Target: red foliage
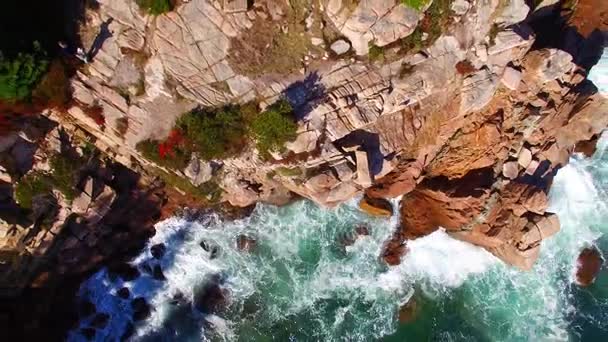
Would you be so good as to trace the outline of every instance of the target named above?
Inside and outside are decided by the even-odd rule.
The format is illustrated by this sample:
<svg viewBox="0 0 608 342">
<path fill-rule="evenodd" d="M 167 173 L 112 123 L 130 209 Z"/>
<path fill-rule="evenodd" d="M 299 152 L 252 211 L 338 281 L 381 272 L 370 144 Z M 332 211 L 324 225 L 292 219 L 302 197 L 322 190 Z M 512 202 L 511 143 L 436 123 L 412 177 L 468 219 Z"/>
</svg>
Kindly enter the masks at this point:
<svg viewBox="0 0 608 342">
<path fill-rule="evenodd" d="M 174 148 L 180 145 L 184 142 L 184 137 L 182 132 L 178 129 L 173 129 L 170 133 L 168 138 L 163 142 L 158 145 L 158 152 L 160 157 L 164 159 L 167 155 L 171 156 L 175 156 L 175 152 Z"/>
</svg>

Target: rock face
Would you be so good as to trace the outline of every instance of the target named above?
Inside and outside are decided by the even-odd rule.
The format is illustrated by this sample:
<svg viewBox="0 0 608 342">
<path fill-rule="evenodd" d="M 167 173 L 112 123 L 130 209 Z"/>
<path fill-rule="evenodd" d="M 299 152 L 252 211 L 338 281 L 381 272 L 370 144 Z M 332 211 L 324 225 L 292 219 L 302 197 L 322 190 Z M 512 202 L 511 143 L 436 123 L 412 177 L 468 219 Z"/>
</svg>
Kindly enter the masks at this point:
<svg viewBox="0 0 608 342">
<path fill-rule="evenodd" d="M 538 254 L 540 241 L 560 229 L 556 216 L 545 212 L 551 178 L 576 147 L 597 137 L 608 124 L 606 100 L 585 80 L 584 53 L 549 46 L 529 51 L 537 38 L 529 24 L 521 22 L 530 12 L 524 1 L 454 1 L 440 36 L 430 38 L 414 30 L 434 24 L 422 15 L 431 2 L 417 10 L 391 0 L 369 1 L 323 0 L 303 7 L 307 19 L 290 26 L 290 7 L 274 1 L 256 1 L 252 7 L 223 7 L 221 2 L 206 0 L 182 1 L 173 11 L 157 16 L 145 15 L 132 0 L 98 0 L 99 8 L 87 12 L 88 24 L 82 29 L 85 38 L 103 23 L 111 33 L 92 60 L 72 77 L 73 100 L 67 111 L 51 110 L 46 114 L 73 136 L 84 136 L 117 163 L 142 171 L 146 182 L 132 181 L 126 167 L 92 166 L 70 206 L 59 197 L 52 211 L 55 222 L 50 230 L 20 229 L 27 222 L 17 222 L 14 209 L 9 224 L 0 226 L 0 246 L 12 249 L 27 241 L 28 254 L 44 256 L 58 236 L 65 237 L 55 250 L 59 274 L 86 272 L 108 258 L 136 246 L 137 237 L 147 236 L 160 214 L 156 210 L 165 200 L 150 171 L 163 168 L 146 158 L 134 147 L 143 140 L 166 138 L 180 115 L 198 106 L 210 106 L 257 101 L 263 109 L 281 97 L 290 101 L 298 124 L 296 138 L 268 160 L 249 144 L 241 155 L 215 163 L 192 155 L 184 170 L 175 170 L 176 179 L 200 187 L 212 181 L 222 189 L 221 201 L 245 208 L 260 201 L 282 205 L 298 195 L 330 208 L 363 194 L 362 209 L 386 217 L 392 212 L 386 200 L 403 196 L 398 209 L 402 221 L 380 257 L 394 265 L 406 251 L 406 240 L 422 236 L 442 227 L 455 237 L 478 244 L 508 262 L 528 270 Z M 285 35 L 301 27 L 304 53 L 291 72 L 258 74 L 245 72 L 228 55 L 242 40 L 264 29 Z M 7 162 L 0 170 L 0 181 L 14 182 L 31 166 L 48 171 L 48 150 L 61 151 L 64 133 L 51 129 L 43 149 L 37 149 L 41 130 L 37 128 L 0 138 L 0 151 Z M 371 46 L 386 53 L 386 58 L 371 63 L 365 58 Z M 92 107 L 101 109 L 104 118 L 102 126 L 86 112 Z M 402 46 L 410 39 L 420 39 L 420 51 L 408 51 Z M 210 259 L 221 253 L 216 246 L 207 246 Z M 2 198 L 14 206 L 11 187 Z M 464 73 L 457 65 L 470 66 Z"/>
<path fill-rule="evenodd" d="M 582 250 L 577 259 L 576 280 L 577 284 L 583 287 L 586 287 L 590 285 L 594 282 L 596 277 L 601 269 L 604 260 L 599 251 L 595 248 L 586 248 Z"/>
</svg>

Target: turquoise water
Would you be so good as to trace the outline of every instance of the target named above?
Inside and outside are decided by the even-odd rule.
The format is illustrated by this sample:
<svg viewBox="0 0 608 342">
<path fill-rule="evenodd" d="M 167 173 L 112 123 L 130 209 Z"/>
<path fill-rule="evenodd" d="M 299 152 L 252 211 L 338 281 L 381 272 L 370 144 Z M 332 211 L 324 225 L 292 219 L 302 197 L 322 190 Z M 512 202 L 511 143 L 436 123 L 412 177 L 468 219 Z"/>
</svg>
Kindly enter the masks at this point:
<svg viewBox="0 0 608 342">
<path fill-rule="evenodd" d="M 280 208 L 259 204 L 250 218 L 224 223 L 212 214 L 195 223 L 176 218 L 159 223 L 149 246 L 162 242 L 168 247 L 160 263 L 167 281 L 156 281 L 146 274 L 134 281 L 124 283 L 103 270 L 93 276 L 83 284 L 80 296 L 94 302 L 98 310 L 111 314 L 108 327 L 97 330 L 96 340 L 114 340 L 121 336 L 131 316 L 129 301 L 116 297 L 116 291 L 126 285 L 136 296 L 144 296 L 153 308 L 150 318 L 136 324 L 132 340 L 227 341 L 421 341 L 553 341 L 608 340 L 608 273 L 604 269 L 594 285 L 583 290 L 572 283 L 576 257 L 583 247 L 595 244 L 605 253 L 608 249 L 608 166 L 607 139 L 603 139 L 595 156 L 591 159 L 573 158 L 570 164 L 559 171 L 550 194 L 551 210 L 559 215 L 563 227 L 558 234 L 543 242 L 540 258 L 531 272 L 522 272 L 503 264 L 483 249 L 449 238 L 442 230 L 408 243 L 410 250 L 400 266 L 388 267 L 378 259 L 382 246 L 398 222 L 396 217 L 388 220 L 371 218 L 360 212 L 353 201 L 332 210 L 320 208 L 305 200 Z M 206 282 L 213 273 L 221 276 L 223 288 L 229 293 L 227 309 L 215 315 L 204 315 L 192 307 L 197 287 Z M 417 302 L 416 318 L 408 324 L 398 324 L 398 308 L 412 296 Z M 240 233 L 255 237 L 258 244 L 252 253 L 238 251 L 235 242 Z M 371 235 L 358 237 L 353 245 L 344 247 L 342 241 L 361 224 L 368 226 Z M 155 264 L 148 248 L 131 263 L 141 268 L 145 264 Z M 215 259 L 199 245 L 203 239 L 210 246 L 220 247 Z M 77 330 L 70 333 L 70 340 L 82 340 Z M 181 304 L 175 304 L 176 293 L 182 297 Z"/>
</svg>

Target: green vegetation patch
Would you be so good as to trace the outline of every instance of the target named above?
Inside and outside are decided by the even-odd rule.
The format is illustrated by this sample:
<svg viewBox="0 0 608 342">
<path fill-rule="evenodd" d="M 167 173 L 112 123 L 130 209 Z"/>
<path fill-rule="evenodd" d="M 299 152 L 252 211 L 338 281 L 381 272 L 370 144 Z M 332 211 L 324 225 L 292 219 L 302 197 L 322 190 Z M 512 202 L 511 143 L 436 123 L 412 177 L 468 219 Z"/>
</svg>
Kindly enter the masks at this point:
<svg viewBox="0 0 608 342">
<path fill-rule="evenodd" d="M 185 114 L 177 120 L 175 127 L 164 141 L 146 140 L 138 143 L 136 147 L 144 157 L 162 166 L 175 170 L 182 170 L 188 165 L 192 153 L 196 153 L 203 159 L 209 160 L 216 159 L 223 159 L 235 156 L 242 152 L 248 145 L 251 139 L 255 140 L 257 148 L 263 156 L 267 157 L 270 151 L 281 151 L 285 143 L 296 138 L 297 124 L 293 116 L 293 111 L 288 101 L 284 100 L 279 100 L 264 111 L 260 113 L 256 104 L 252 103 L 241 105 L 229 105 L 218 108 L 199 108 Z"/>
<path fill-rule="evenodd" d="M 137 3 L 141 9 L 153 15 L 160 15 L 164 13 L 168 12 L 172 10 L 172 5 L 170 0 L 136 0 L 136 4 Z"/>
<path fill-rule="evenodd" d="M 428 4 L 429 0 L 400 0 L 401 4 L 402 4 L 406 6 L 417 10 L 421 10 L 422 8 Z"/>
<path fill-rule="evenodd" d="M 32 91 L 46 72 L 49 63 L 47 59 L 46 54 L 40 47 L 39 43 L 34 43 L 34 51 L 31 53 L 19 53 L 13 58 L 5 57 L 0 51 L 0 100 L 14 101 L 26 99 L 31 96 Z"/>
<path fill-rule="evenodd" d="M 383 60 L 385 56 L 384 55 L 384 50 L 383 48 L 378 46 L 371 42 L 369 42 L 368 56 L 371 61 L 376 61 Z"/>
<path fill-rule="evenodd" d="M 413 33 L 407 37 L 403 38 L 400 42 L 402 49 L 406 52 L 416 52 L 434 43 L 441 35 L 444 29 L 448 26 L 451 10 L 451 4 L 453 0 L 434 0 L 430 6 L 425 12 L 424 17 L 418 25 Z M 406 1 L 421 2 L 425 2 L 422 6 L 426 5 L 427 0 L 408 0 Z M 429 36 L 423 41 L 422 39 L 424 32 Z"/>
<path fill-rule="evenodd" d="M 51 172 L 51 178 L 53 187 L 60 191 L 66 198 L 69 201 L 73 200 L 77 194 L 75 188 L 78 174 L 84 163 L 83 158 L 79 157 L 70 156 L 60 153 L 53 155 L 50 160 Z"/>
<path fill-rule="evenodd" d="M 76 191 L 75 187 L 77 180 L 77 175 L 84 162 L 81 157 L 73 157 L 58 153 L 51 157 L 49 164 L 51 168 L 51 172 L 36 171 L 32 171 L 22 178 L 17 184 L 15 188 L 15 199 L 23 209 L 32 209 L 32 200 L 35 196 L 42 195 L 52 195 L 52 190 L 56 189 L 62 193 L 69 202 L 76 197 Z"/>
<path fill-rule="evenodd" d="M 298 167 L 288 168 L 290 167 L 279 167 L 276 169 L 276 173 L 282 176 L 287 177 L 294 177 L 301 176 L 303 173 L 302 169 Z"/>
<path fill-rule="evenodd" d="M 193 185 L 190 181 L 172 172 L 166 172 L 156 168 L 151 172 L 161 178 L 167 186 L 170 186 L 178 189 L 192 196 L 198 200 L 211 204 L 216 203 L 220 200 L 223 190 L 215 180 L 213 179 L 198 186 Z"/>
<path fill-rule="evenodd" d="M 32 209 L 32 201 L 35 196 L 52 194 L 52 182 L 51 177 L 44 173 L 39 171 L 35 172 L 31 172 L 20 180 L 15 187 L 15 199 L 23 209 Z"/>
<path fill-rule="evenodd" d="M 297 135 L 297 125 L 293 116 L 293 109 L 287 100 L 281 99 L 272 105 L 266 110 L 254 118 L 251 126 L 251 130 L 256 143 L 257 148 L 263 156 L 267 156 L 270 151 L 282 151 L 286 142 L 294 140 Z"/>
</svg>

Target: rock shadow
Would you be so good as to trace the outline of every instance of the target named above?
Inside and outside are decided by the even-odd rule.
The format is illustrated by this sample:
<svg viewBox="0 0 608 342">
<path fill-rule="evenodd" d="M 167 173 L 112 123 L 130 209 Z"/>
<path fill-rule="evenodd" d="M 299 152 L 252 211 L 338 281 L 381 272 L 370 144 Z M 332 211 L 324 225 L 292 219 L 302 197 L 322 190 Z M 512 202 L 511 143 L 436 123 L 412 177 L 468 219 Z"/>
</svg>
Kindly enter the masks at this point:
<svg viewBox="0 0 608 342">
<path fill-rule="evenodd" d="M 290 85 L 284 90 L 282 94 L 290 103 L 294 109 L 295 117 L 297 121 L 305 119 L 312 111 L 316 106 L 325 93 L 325 86 L 320 81 L 321 79 L 317 72 L 312 72 L 306 76 L 303 80 L 295 82 Z"/>
<path fill-rule="evenodd" d="M 334 142 L 335 146 L 344 153 L 348 153 L 351 148 L 358 146 L 367 153 L 370 173 L 373 177 L 381 172 L 384 160 L 384 156 L 380 149 L 380 144 L 379 135 L 376 133 L 365 131 L 366 130 L 357 129 Z M 350 152 L 350 153 L 354 159 L 354 152 Z"/>
</svg>

